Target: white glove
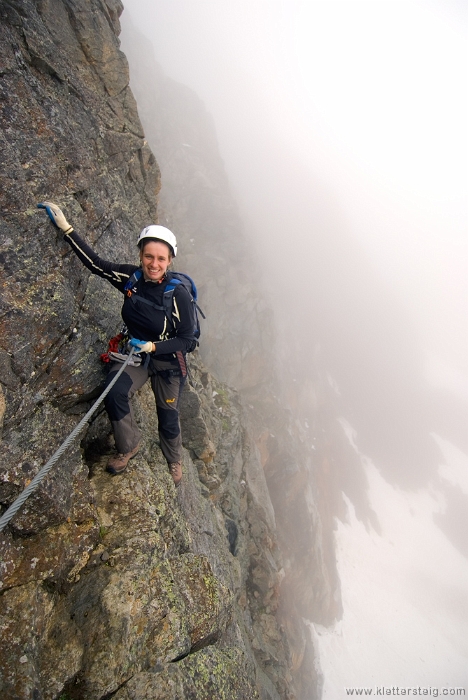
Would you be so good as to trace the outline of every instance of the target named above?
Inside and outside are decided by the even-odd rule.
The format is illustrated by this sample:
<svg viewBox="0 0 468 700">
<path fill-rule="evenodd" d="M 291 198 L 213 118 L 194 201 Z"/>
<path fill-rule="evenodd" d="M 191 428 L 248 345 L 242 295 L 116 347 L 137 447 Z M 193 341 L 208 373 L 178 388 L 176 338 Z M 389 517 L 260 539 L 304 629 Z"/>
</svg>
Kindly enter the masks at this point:
<svg viewBox="0 0 468 700">
<path fill-rule="evenodd" d="M 133 338 L 129 341 L 130 346 L 134 347 L 137 352 L 152 353 L 155 345 L 152 341 L 144 341 Z"/>
<path fill-rule="evenodd" d="M 64 234 L 68 234 L 73 231 L 73 227 L 68 223 L 63 213 L 59 207 L 55 204 L 51 202 L 46 201 L 38 204 L 37 207 L 40 208 L 45 209 L 51 220 L 56 226 L 64 232 Z"/>
</svg>

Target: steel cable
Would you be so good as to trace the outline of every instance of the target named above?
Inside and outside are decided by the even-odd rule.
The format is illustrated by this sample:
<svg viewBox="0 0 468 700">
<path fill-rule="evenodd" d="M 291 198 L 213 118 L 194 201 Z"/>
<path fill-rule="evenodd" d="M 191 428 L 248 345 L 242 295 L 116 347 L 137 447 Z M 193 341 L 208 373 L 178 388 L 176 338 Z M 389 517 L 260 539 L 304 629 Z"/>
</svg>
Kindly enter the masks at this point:
<svg viewBox="0 0 468 700">
<path fill-rule="evenodd" d="M 121 374 L 127 365 L 135 349 L 131 348 L 127 358 L 115 376 L 107 387 L 83 418 L 50 459 L 43 467 L 3 515 L 0 519 L 0 533 L 18 511 L 28 498 L 37 488 L 46 475 L 78 434 L 114 385 Z"/>
</svg>

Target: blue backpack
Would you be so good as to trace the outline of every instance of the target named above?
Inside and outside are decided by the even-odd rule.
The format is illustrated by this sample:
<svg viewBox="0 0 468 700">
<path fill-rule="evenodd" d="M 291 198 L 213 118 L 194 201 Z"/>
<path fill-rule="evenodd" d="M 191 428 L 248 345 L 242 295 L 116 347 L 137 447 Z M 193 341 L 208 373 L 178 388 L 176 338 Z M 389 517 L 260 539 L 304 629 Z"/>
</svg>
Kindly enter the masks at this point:
<svg viewBox="0 0 468 700">
<path fill-rule="evenodd" d="M 203 312 L 197 304 L 198 295 L 196 285 L 190 276 L 184 273 L 176 272 L 169 272 L 170 277 L 163 295 L 163 306 L 158 305 L 133 292 L 132 289 L 137 283 L 142 275 L 142 269 L 137 269 L 130 277 L 124 288 L 126 294 L 134 303 L 138 300 L 164 312 L 169 323 L 173 326 L 172 314 L 173 304 L 173 296 L 175 288 L 180 284 L 184 286 L 188 292 L 193 306 L 193 311 L 194 323 L 193 334 L 195 338 L 193 345 L 187 352 L 193 352 L 199 344 L 200 333 L 201 334 L 198 311 L 204 320 L 206 318 Z"/>
</svg>

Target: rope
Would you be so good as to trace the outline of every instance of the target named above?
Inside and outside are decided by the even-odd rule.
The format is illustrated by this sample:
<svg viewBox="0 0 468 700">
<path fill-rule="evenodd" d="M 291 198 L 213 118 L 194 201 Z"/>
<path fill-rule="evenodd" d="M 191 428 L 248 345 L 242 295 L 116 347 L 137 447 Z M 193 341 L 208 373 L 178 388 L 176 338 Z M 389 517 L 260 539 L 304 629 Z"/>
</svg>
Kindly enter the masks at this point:
<svg viewBox="0 0 468 700">
<path fill-rule="evenodd" d="M 42 468 L 24 490 L 3 515 L 0 519 L 0 533 L 18 511 L 28 498 L 37 488 L 41 482 L 69 445 L 78 434 L 114 385 L 127 365 L 134 351 L 132 347 L 124 363 L 108 386 L 89 410 L 83 418 L 50 459 Z"/>
</svg>

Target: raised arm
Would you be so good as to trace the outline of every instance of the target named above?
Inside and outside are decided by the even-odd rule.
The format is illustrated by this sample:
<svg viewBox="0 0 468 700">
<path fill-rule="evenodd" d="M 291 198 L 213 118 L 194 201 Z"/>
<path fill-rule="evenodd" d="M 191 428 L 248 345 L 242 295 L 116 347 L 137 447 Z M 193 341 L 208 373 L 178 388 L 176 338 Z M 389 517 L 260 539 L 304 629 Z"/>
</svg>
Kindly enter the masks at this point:
<svg viewBox="0 0 468 700">
<path fill-rule="evenodd" d="M 37 205 L 40 208 L 45 209 L 53 224 L 58 228 L 63 231 L 65 240 L 69 243 L 77 256 L 84 265 L 93 273 L 107 280 L 120 291 L 124 293 L 124 286 L 137 267 L 133 265 L 114 263 L 100 258 L 94 250 L 74 231 L 73 227 L 69 224 L 60 208 L 53 203 L 45 201 Z"/>
</svg>

